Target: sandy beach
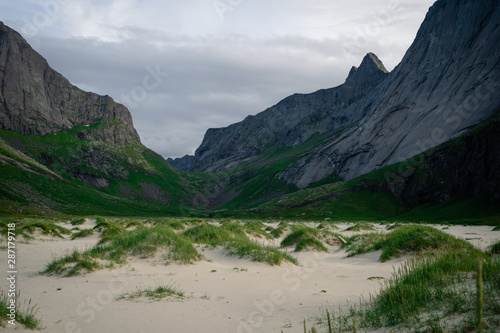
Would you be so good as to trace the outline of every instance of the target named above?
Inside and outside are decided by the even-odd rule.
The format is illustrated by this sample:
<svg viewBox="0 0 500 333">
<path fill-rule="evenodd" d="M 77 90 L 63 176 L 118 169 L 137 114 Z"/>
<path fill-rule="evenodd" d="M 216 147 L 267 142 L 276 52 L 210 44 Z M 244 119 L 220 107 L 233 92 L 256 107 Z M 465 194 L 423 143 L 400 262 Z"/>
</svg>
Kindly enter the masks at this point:
<svg viewBox="0 0 500 333">
<path fill-rule="evenodd" d="M 98 240 L 98 235 L 73 240 L 37 235 L 35 240 L 27 242 L 19 240 L 17 246 L 17 287 L 20 292 L 19 301 L 28 300 L 39 306 L 38 316 L 43 320 L 44 332 L 164 332 L 303 332 L 303 319 L 307 321 L 308 327 L 316 326 L 321 327 L 320 319 L 326 309 L 338 309 L 359 301 L 362 296 L 366 298 L 379 290 L 381 281 L 390 277 L 394 269 L 403 264 L 407 257 L 398 258 L 383 263 L 379 261 L 380 251 L 347 258 L 345 251 L 336 246 L 328 246 L 328 253 L 311 251 L 295 253 L 288 249 L 300 262 L 300 266 L 287 263 L 280 266 L 274 266 L 228 255 L 227 249 L 199 246 L 198 250 L 207 259 L 192 265 L 167 264 L 160 254 L 151 258 L 130 257 L 125 265 L 111 269 L 104 269 L 81 276 L 69 277 L 49 276 L 39 274 L 53 258 L 61 256 L 76 249 L 85 249 L 94 246 Z M 433 225 L 437 228 L 459 238 L 467 239 L 475 246 L 484 249 L 500 238 L 500 233 L 487 226 L 455 226 Z M 183 299 L 174 297 L 157 300 L 146 298 L 124 299 L 119 296 L 132 293 L 139 288 L 152 288 L 161 284 L 173 286 L 184 293 Z M 345 229 L 353 224 L 340 223 L 338 232 L 346 237 L 354 233 Z M 30 331 L 19 325 L 6 325 L 5 331 Z M 7 267 L 7 255 L 4 249 L 0 258 L 1 267 Z M 91 228 L 96 221 L 89 220 L 83 227 Z M 378 231 L 385 231 L 385 225 L 375 225 Z M 5 290 L 7 283 L 4 278 L 1 288 Z M 280 240 L 273 240 L 270 244 L 278 245 Z"/>
</svg>

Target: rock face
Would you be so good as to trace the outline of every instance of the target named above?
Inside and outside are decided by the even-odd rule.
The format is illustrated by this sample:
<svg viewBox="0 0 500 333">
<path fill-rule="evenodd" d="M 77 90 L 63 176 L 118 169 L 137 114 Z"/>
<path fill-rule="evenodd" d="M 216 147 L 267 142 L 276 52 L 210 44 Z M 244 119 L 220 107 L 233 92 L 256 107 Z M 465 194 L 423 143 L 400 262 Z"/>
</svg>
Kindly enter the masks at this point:
<svg viewBox="0 0 500 333">
<path fill-rule="evenodd" d="M 193 164 L 194 160 L 194 156 L 190 155 L 186 155 L 181 158 L 171 159 L 173 158 L 168 158 L 167 161 L 169 164 L 178 169 L 184 171 L 191 171 Z"/>
<path fill-rule="evenodd" d="M 388 74 L 381 61 L 374 54 L 370 53 L 365 56 L 359 68 L 353 67 L 343 85 L 333 88 L 320 90 L 309 94 L 295 94 L 284 99 L 274 106 L 254 116 L 249 116 L 241 122 L 225 128 L 209 129 L 206 133 L 203 141 L 195 154 L 192 171 L 217 172 L 231 167 L 249 158 L 257 156 L 269 148 L 285 146 L 296 146 L 306 141 L 314 134 L 333 134 L 363 117 L 366 113 L 368 105 L 365 101 L 375 87 L 385 80 Z"/>
<path fill-rule="evenodd" d="M 80 125 L 85 126 L 100 123 L 104 120 L 110 120 L 109 124 L 86 134 L 91 138 L 118 145 L 122 145 L 131 140 L 140 140 L 132 124 L 132 118 L 126 107 L 113 101 L 111 97 L 85 92 L 70 84 L 68 80 L 52 69 L 44 58 L 31 48 L 21 35 L 0 22 L 0 129 L 12 130 L 20 133 L 41 135 L 55 134 L 63 130 L 68 130 Z"/>
<path fill-rule="evenodd" d="M 498 129 L 500 125 L 500 119 L 498 115 L 479 130 L 469 133 L 457 139 L 453 140 L 412 158 L 401 164 L 397 165 L 385 174 L 382 181 L 374 183 L 367 178 L 362 180 L 366 185 L 359 186 L 356 190 L 366 190 L 378 192 L 388 192 L 401 199 L 409 208 L 424 204 L 444 202 L 458 195 L 469 197 L 484 195 L 484 200 L 492 203 L 500 201 L 500 144 L 500 133 Z"/>
<path fill-rule="evenodd" d="M 262 153 L 269 147 L 295 146 L 304 142 L 314 134 L 327 138 L 326 143 L 304 153 L 303 157 L 280 173 L 278 177 L 301 188 L 335 174 L 344 179 L 350 179 L 389 164 L 404 160 L 463 134 L 500 109 L 500 100 L 496 98 L 500 85 L 500 2 L 493 0 L 439 0 L 430 9 L 413 43 L 398 66 L 389 75 L 378 59 L 372 53 L 366 56 L 359 68 L 353 67 L 345 83 L 339 87 L 317 91 L 311 94 L 294 94 L 263 112 L 225 128 L 208 130 L 203 142 L 196 152 L 193 167 L 193 171 L 218 172 Z"/>
<path fill-rule="evenodd" d="M 462 134 L 500 109 L 500 101 L 497 97 L 500 85 L 500 2 L 491 0 L 484 1 L 462 0 L 442 0 L 436 2 L 427 15 L 414 41 L 402 61 L 378 90 L 377 95 L 359 127 L 350 129 L 337 139 L 309 154 L 280 175 L 288 181 L 302 187 L 322 178 L 311 166 L 318 165 L 327 165 L 331 171 L 347 180 L 386 165 L 406 159 Z"/>
<path fill-rule="evenodd" d="M 30 136 L 17 137 L 5 134 L 4 140 L 13 148 L 31 157 L 66 179 L 82 181 L 96 188 L 108 188 L 114 180 L 123 181 L 122 194 L 126 192 L 127 182 L 131 173 L 140 171 L 152 174 L 157 173 L 156 162 L 151 163 L 151 154 L 140 142 L 140 138 L 133 126 L 131 115 L 126 107 L 113 101 L 111 97 L 83 91 L 73 85 L 65 78 L 50 67 L 45 59 L 29 46 L 22 36 L 0 22 L 0 129 L 12 131 L 18 134 L 34 134 Z M 160 168 L 166 173 L 173 172 L 166 162 Z M 51 141 L 47 134 L 61 134 L 58 138 Z M 153 157 L 163 162 L 163 158 Z"/>
</svg>

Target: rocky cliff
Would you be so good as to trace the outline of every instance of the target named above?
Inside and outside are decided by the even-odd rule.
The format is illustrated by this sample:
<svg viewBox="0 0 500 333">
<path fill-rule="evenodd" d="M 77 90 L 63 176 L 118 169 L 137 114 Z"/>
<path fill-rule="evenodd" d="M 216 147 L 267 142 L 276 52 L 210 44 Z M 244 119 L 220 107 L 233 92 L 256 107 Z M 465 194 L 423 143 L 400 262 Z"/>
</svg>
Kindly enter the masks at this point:
<svg viewBox="0 0 500 333">
<path fill-rule="evenodd" d="M 0 129 L 12 130 L 19 133 L 43 135 L 60 133 L 60 131 L 73 129 L 77 126 L 87 126 L 109 120 L 108 124 L 87 132 L 87 137 L 121 146 L 132 140 L 138 141 L 139 137 L 132 124 L 132 118 L 126 107 L 113 101 L 111 97 L 83 91 L 69 83 L 69 81 L 50 67 L 45 59 L 30 47 L 20 34 L 0 22 Z"/>
<path fill-rule="evenodd" d="M 250 158 L 260 155 L 271 147 L 294 146 L 302 143 L 316 133 L 326 139 L 325 143 L 304 153 L 300 159 L 282 171 L 276 176 L 300 188 L 319 181 L 330 175 L 337 175 L 344 179 L 350 179 L 389 164 L 404 160 L 465 133 L 500 108 L 500 100 L 496 98 L 500 82 L 500 2 L 491 0 L 482 1 L 466 0 L 439 0 L 430 9 L 413 43 L 398 66 L 389 75 L 378 59 L 372 53 L 366 56 L 359 68 L 353 68 L 343 85 L 309 94 L 297 94 L 289 97 L 263 112 L 225 128 L 208 130 L 202 143 L 195 154 L 193 171 L 216 172 L 229 168 Z"/>
<path fill-rule="evenodd" d="M 173 159 L 171 158 L 167 158 L 167 162 L 174 167 L 180 170 L 187 171 L 191 171 L 193 164 L 194 160 L 194 156 L 190 155 L 186 155 L 182 157 Z"/>
<path fill-rule="evenodd" d="M 333 88 L 320 90 L 309 94 L 295 94 L 284 99 L 277 104 L 254 116 L 248 116 L 245 120 L 225 128 L 209 129 L 206 133 L 202 143 L 195 153 L 192 170 L 212 173 L 227 169 L 264 152 L 269 149 L 285 146 L 297 146 L 308 140 L 313 134 L 334 135 L 340 130 L 354 123 L 366 114 L 368 105 L 367 98 L 373 91 L 388 76 L 387 71 L 380 60 L 374 54 L 370 53 L 365 56 L 359 68 L 353 67 L 343 85 Z"/>
<path fill-rule="evenodd" d="M 404 160 L 464 133 L 498 110 L 500 106 L 500 100 L 496 98 L 500 85 L 500 1 L 442 0 L 436 2 L 427 15 L 414 41 L 401 62 L 380 88 L 366 116 L 358 125 L 334 140 L 312 152 L 282 173 L 281 177 L 301 188 L 324 177 L 329 173 L 335 173 L 345 179 L 350 179 L 386 165 Z M 318 172 L 310 166 L 323 165 L 329 172 Z"/>
<path fill-rule="evenodd" d="M 19 195 L 20 183 L 15 171 L 7 165 L 65 182 L 70 186 L 84 186 L 88 192 L 88 185 L 114 197 L 132 199 L 148 204 L 159 204 L 175 210 L 182 205 L 190 205 L 195 195 L 189 195 L 189 183 L 180 179 L 176 171 L 171 168 L 162 157 L 143 146 L 133 125 L 131 115 L 126 107 L 113 101 L 111 97 L 84 91 L 71 84 L 68 80 L 51 68 L 45 59 L 29 46 L 22 36 L 0 22 L 0 139 L 0 166 L 13 173 L 0 175 L 5 187 L 3 192 L 10 192 L 7 198 Z M 31 200 L 29 196 L 22 195 L 27 201 Z"/>
</svg>

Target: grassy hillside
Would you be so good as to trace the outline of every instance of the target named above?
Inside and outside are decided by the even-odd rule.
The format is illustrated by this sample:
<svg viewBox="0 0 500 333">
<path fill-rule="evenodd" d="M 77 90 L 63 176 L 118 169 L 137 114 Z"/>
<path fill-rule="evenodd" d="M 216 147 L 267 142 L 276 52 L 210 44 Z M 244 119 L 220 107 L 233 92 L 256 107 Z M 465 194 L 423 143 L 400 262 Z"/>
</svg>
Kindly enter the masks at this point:
<svg viewBox="0 0 500 333">
<path fill-rule="evenodd" d="M 0 190 L 0 214 L 26 214 L 49 213 L 119 215 L 171 215 L 188 214 L 192 206 L 192 190 L 181 174 L 169 166 L 162 157 L 143 146 L 140 142 L 130 142 L 121 146 L 113 146 L 101 140 L 85 138 L 88 132 L 106 128 L 105 122 L 87 127 L 79 125 L 70 131 L 63 131 L 56 135 L 25 135 L 10 131 L 0 130 L 0 135 L 3 139 L 0 149 L 0 177 L 3 186 Z"/>
</svg>

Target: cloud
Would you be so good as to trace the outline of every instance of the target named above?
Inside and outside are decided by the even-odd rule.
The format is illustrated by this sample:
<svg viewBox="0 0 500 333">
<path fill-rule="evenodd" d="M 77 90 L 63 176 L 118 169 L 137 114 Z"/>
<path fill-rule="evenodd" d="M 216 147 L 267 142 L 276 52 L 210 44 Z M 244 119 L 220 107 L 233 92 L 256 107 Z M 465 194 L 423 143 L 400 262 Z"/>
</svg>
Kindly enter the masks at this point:
<svg viewBox="0 0 500 333">
<path fill-rule="evenodd" d="M 145 145 L 166 157 L 177 157 L 194 153 L 208 128 L 226 126 L 264 110 L 289 95 L 298 92 L 304 93 L 339 85 L 345 80 L 351 66 L 359 64 L 366 53 L 372 51 L 391 69 L 397 64 L 412 41 L 431 1 L 414 0 L 406 2 L 365 0 L 337 1 L 316 0 L 308 2 L 293 0 L 263 1 L 259 0 L 223 1 L 234 6 L 221 15 L 214 7 L 214 0 L 173 1 L 145 0 L 86 1 L 80 0 L 50 0 L 61 3 L 49 16 L 43 7 L 46 2 L 20 0 L 7 4 L 9 16 L 4 22 L 20 32 L 37 13 L 46 13 L 50 18 L 45 25 L 37 26 L 35 33 L 25 36 L 33 47 L 46 58 L 51 66 L 81 88 L 110 96 L 129 107 L 136 127 Z M 147 78 L 147 90 L 143 83 L 152 70 L 166 73 L 156 85 Z M 140 98 L 130 99 L 133 94 Z"/>
</svg>

